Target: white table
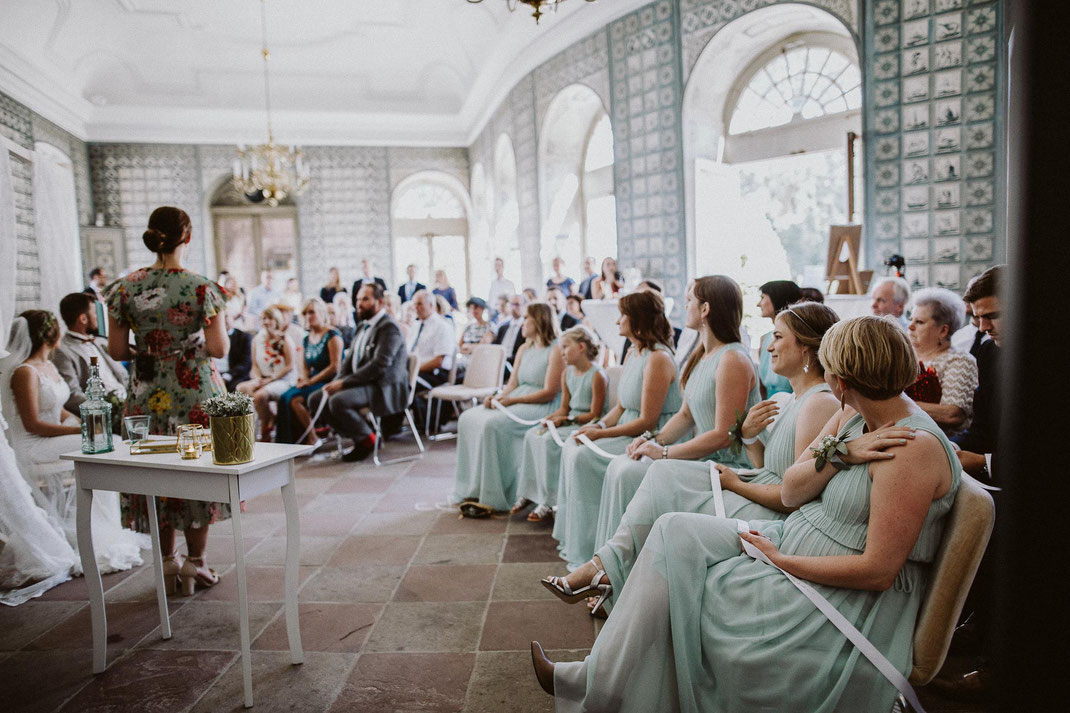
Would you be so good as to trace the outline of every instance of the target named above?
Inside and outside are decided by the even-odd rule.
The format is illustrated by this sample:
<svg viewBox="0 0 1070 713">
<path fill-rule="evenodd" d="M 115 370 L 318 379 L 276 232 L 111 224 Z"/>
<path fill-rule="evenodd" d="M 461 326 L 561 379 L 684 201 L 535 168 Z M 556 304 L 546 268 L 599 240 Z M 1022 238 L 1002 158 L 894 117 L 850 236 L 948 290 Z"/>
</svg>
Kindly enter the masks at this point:
<svg viewBox="0 0 1070 713">
<path fill-rule="evenodd" d="M 77 538 L 90 601 L 93 639 L 93 673 L 102 673 L 106 667 L 106 617 L 102 584 L 93 549 L 90 515 L 94 489 L 146 495 L 162 638 L 172 638 L 164 584 L 155 497 L 159 496 L 230 503 L 235 552 L 245 707 L 253 706 L 247 590 L 241 524 L 240 502 L 281 487 L 286 517 L 287 539 L 285 570 L 285 612 L 292 663 L 303 663 L 298 617 L 298 573 L 300 530 L 295 490 L 294 458 L 307 452 L 312 446 L 268 443 L 256 443 L 254 460 L 246 464 L 231 466 L 213 464 L 210 452 L 197 460 L 182 460 L 177 453 L 130 456 L 128 444 L 117 442 L 115 451 L 106 454 L 88 455 L 78 452 L 64 454 L 61 459 L 74 461 L 77 492 Z"/>
</svg>

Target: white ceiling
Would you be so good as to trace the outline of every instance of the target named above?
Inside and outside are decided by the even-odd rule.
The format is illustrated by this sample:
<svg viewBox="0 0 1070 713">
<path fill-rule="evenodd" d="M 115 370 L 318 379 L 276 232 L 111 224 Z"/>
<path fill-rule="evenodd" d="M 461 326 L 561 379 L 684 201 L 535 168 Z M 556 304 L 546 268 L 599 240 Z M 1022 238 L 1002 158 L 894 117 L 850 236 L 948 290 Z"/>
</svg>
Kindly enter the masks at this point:
<svg viewBox="0 0 1070 713">
<path fill-rule="evenodd" d="M 462 0 L 267 0 L 268 44 L 271 51 L 271 88 L 277 138 L 283 142 L 412 145 L 468 145 L 510 88 L 529 71 L 575 41 L 649 0 L 570 1 L 536 25 L 527 7 L 509 14 L 504 0 L 470 4 Z M 264 130 L 259 0 L 0 0 L 0 89 L 84 139 L 99 141 L 228 142 L 263 140 Z"/>
</svg>

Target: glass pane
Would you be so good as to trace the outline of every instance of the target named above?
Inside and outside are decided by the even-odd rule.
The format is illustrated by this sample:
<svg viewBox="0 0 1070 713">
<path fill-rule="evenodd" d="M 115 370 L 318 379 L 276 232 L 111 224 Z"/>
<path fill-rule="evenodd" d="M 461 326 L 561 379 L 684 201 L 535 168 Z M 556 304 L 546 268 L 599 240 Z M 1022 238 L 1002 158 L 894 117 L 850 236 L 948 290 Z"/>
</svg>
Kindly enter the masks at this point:
<svg viewBox="0 0 1070 713">
<path fill-rule="evenodd" d="M 434 285 L 433 276 L 435 271 L 442 270 L 446 273 L 449 283 L 456 292 L 459 305 L 463 305 L 470 295 L 467 283 L 467 259 L 465 245 L 467 239 L 463 236 L 454 236 L 435 236 L 431 238 L 432 252 L 431 281 L 428 285 Z"/>
<path fill-rule="evenodd" d="M 259 283 L 259 268 L 256 262 L 256 253 L 253 234 L 253 218 L 250 216 L 220 217 L 216 223 L 216 241 L 219 248 L 218 252 L 219 260 L 218 270 L 221 272 L 225 270 L 234 275 L 240 286 L 250 289 Z"/>
<path fill-rule="evenodd" d="M 600 119 L 592 133 L 588 143 L 584 171 L 591 171 L 612 165 L 614 161 L 612 130 L 608 114 Z"/>
<path fill-rule="evenodd" d="M 395 241 L 395 250 L 398 257 L 395 261 L 396 269 L 394 284 L 400 285 L 408 281 L 406 269 L 410 263 L 416 266 L 416 280 L 426 285 L 433 285 L 433 281 L 430 266 L 429 243 L 428 239 L 423 237 L 398 237 Z"/>
<path fill-rule="evenodd" d="M 418 183 L 407 190 L 398 198 L 394 211 L 394 217 L 405 219 L 426 219 L 431 218 L 438 219 L 465 218 L 465 212 L 462 204 L 450 190 L 442 186 L 431 183 Z"/>
<path fill-rule="evenodd" d="M 263 264 L 261 269 L 270 270 L 274 276 L 274 284 L 280 287 L 284 287 L 287 280 L 293 277 L 298 277 L 296 270 L 296 233 L 294 220 L 289 217 L 265 217 L 261 216 L 261 237 Z"/>
</svg>

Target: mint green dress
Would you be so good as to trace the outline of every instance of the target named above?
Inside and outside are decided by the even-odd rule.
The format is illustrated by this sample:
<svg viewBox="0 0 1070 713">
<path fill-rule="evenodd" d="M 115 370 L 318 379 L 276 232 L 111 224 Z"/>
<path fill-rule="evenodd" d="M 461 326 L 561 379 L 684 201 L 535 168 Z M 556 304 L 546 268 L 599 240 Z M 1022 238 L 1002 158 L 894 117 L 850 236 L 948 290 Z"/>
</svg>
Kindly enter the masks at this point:
<svg viewBox="0 0 1070 713">
<path fill-rule="evenodd" d="M 798 710 L 824 713 L 890 710 L 898 692 L 819 610 L 777 569 L 742 553 L 735 520 L 694 513 L 671 513 L 658 517 L 615 608 L 585 661 L 558 663 L 554 671 L 557 713 L 600 710 L 621 712 L 698 711 L 736 712 Z M 814 585 L 904 675 L 910 673 L 915 620 L 928 584 L 928 570 L 941 540 L 945 518 L 956 496 L 961 474 L 960 463 L 942 431 L 926 414 L 914 414 L 896 423 L 927 431 L 942 442 L 952 475 L 949 493 L 931 503 L 917 540 L 893 585 L 883 592 Z M 864 550 L 868 526 L 871 482 L 867 463 L 837 472 L 819 497 L 781 521 L 749 521 L 748 526 L 770 538 L 783 553 L 807 556 L 858 555 Z M 849 420 L 841 433 L 851 440 L 863 434 L 864 420 L 859 416 Z"/>
<path fill-rule="evenodd" d="M 457 465 L 452 500 L 458 502 L 472 498 L 497 510 L 508 510 L 515 501 L 521 449 L 525 434 L 532 426 L 517 423 L 496 409 L 478 405 L 464 411 L 458 420 Z M 546 347 L 530 347 L 525 350 L 517 367 L 518 385 L 511 395 L 522 396 L 543 389 L 550 356 L 556 343 Z M 536 404 L 515 404 L 508 407 L 509 411 L 521 419 L 532 420 L 544 418 L 558 408 L 560 394 L 549 402 Z"/>
<path fill-rule="evenodd" d="M 638 460 L 622 455 L 612 460 L 607 470 L 601 498 L 595 542 L 597 547 L 605 543 L 616 531 L 629 503 L 644 480 L 648 470 L 657 460 Z M 750 360 L 745 347 L 739 343 L 730 343 L 699 362 L 692 371 L 684 390 L 695 425 L 694 430 L 695 435 L 712 431 L 716 424 L 716 373 L 723 355 L 729 351 L 739 352 Z M 734 455 L 727 446 L 702 458 L 700 462 L 713 460 L 733 468 L 750 468 L 751 464 L 744 450 Z M 752 368 L 752 387 L 748 394 L 744 409 L 748 410 L 761 399 L 759 381 Z"/>
<path fill-rule="evenodd" d="M 551 507 L 557 506 L 559 475 L 562 447 L 557 444 L 548 429 L 533 428 L 528 430 L 524 438 L 523 455 L 517 487 L 517 499 L 525 498 L 535 503 Z M 565 378 L 570 397 L 568 419 L 573 420 L 590 412 L 593 396 L 593 382 L 596 374 L 605 378 L 605 370 L 592 364 L 585 373 L 580 374 L 571 366 L 566 369 Z M 563 425 L 557 429 L 561 438 L 567 442 L 567 438 L 578 429 L 578 425 Z"/>
<path fill-rule="evenodd" d="M 654 462 L 627 508 L 616 531 L 596 553 L 614 587 L 608 604 L 614 603 L 625 583 L 655 521 L 663 514 L 673 512 L 699 513 L 712 516 L 717 514 L 712 490 L 709 461 L 666 460 Z M 816 393 L 829 391 L 829 387 L 823 383 L 811 388 L 787 404 L 772 427 L 764 453 L 764 467 L 748 474 L 740 472 L 740 478 L 756 484 L 779 484 L 783 482 L 783 474 L 795 461 L 795 438 L 797 419 L 802 406 L 809 397 Z M 784 520 L 789 514 L 767 508 L 728 490 L 722 490 L 726 517 L 747 520 Z"/>
<path fill-rule="evenodd" d="M 603 481 L 610 461 L 570 438 L 562 449 L 557 513 L 552 535 L 559 543 L 560 556 L 574 569 L 593 557 Z M 622 370 L 618 387 L 618 401 L 624 410 L 617 425 L 625 424 L 638 418 L 640 414 L 644 370 L 651 351 L 630 350 Z M 659 429 L 680 407 L 682 402 L 677 380 L 674 376 L 665 397 L 658 421 Z M 621 455 L 634 437 L 622 436 L 614 438 L 605 438 L 593 441 L 599 448 L 614 455 Z M 658 344 L 657 349 L 669 351 L 667 347 Z"/>
</svg>

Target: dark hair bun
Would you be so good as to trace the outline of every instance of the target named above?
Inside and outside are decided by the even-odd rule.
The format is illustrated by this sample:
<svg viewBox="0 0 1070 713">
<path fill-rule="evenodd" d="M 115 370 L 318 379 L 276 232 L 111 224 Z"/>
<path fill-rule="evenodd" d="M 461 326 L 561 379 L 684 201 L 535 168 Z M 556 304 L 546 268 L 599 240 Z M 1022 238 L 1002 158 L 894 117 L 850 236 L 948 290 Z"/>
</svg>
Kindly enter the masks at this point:
<svg viewBox="0 0 1070 713">
<path fill-rule="evenodd" d="M 168 254 L 173 252 L 184 240 L 190 229 L 191 222 L 189 216 L 182 210 L 176 207 L 164 206 L 154 210 L 149 219 L 147 228 L 143 235 L 143 241 L 147 248 L 156 253 Z"/>
</svg>

